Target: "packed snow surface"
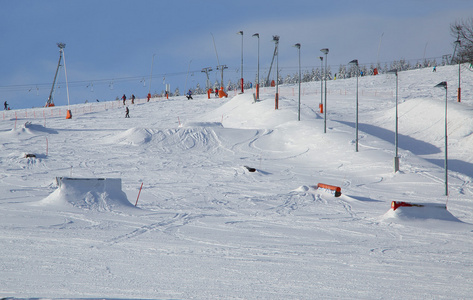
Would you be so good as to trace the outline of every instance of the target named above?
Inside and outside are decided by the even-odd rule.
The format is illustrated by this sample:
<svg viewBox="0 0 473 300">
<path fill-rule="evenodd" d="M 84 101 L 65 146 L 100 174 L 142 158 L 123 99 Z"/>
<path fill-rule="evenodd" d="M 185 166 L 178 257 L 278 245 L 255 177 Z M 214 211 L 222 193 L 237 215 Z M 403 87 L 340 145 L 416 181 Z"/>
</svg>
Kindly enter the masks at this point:
<svg viewBox="0 0 473 300">
<path fill-rule="evenodd" d="M 121 100 L 71 106 L 73 119 L 65 119 L 65 106 L 3 112 L 0 124 L 0 297 L 45 298 L 256 299 L 465 299 L 473 296 L 473 110 L 472 72 L 466 64 L 462 68 L 462 102 L 456 102 L 457 66 L 399 72 L 399 171 L 394 173 L 395 139 L 395 75 L 359 77 L 359 152 L 355 151 L 356 78 L 328 81 L 326 134 L 324 130 L 324 114 L 319 112 L 320 82 L 301 84 L 301 118 L 298 122 L 298 85 L 280 85 L 279 109 L 275 111 L 274 88 L 261 89 L 261 101 L 254 102 L 252 89 L 240 94 L 230 90 L 228 98 L 220 99 L 199 94 L 189 101 L 183 96 L 134 101 L 127 119 Z M 441 81 L 448 81 L 448 198 L 445 194 L 445 90 L 433 87 Z M 341 187 L 341 197 L 316 188 L 318 182 Z M 391 201 L 413 202 L 418 206 L 391 209 Z"/>
</svg>

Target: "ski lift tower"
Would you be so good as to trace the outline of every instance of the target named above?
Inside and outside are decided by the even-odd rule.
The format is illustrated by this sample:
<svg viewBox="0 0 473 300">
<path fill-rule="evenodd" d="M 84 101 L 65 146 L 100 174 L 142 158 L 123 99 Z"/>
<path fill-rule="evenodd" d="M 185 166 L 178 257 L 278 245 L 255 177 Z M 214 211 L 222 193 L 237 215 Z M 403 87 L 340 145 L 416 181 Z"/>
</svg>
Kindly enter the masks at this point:
<svg viewBox="0 0 473 300">
<path fill-rule="evenodd" d="M 208 67 L 204 68 L 200 71 L 206 74 L 207 78 L 206 86 L 206 90 L 209 90 L 210 89 L 210 85 L 209 72 L 213 70 L 212 69 L 211 67 Z"/>
<path fill-rule="evenodd" d="M 57 43 L 57 45 L 60 49 L 60 55 L 57 67 L 54 78 L 51 90 L 46 104 L 45 107 L 50 107 L 55 106 L 53 100 L 53 94 L 57 77 L 59 68 L 60 69 L 63 52 L 63 50 L 61 49 L 65 48 L 65 44 L 63 43 Z"/>
<path fill-rule="evenodd" d="M 219 65 L 216 67 L 218 68 L 216 69 L 221 71 L 221 90 L 224 90 L 224 86 L 223 75 L 224 69 L 225 69 L 229 68 L 225 65 Z"/>
</svg>

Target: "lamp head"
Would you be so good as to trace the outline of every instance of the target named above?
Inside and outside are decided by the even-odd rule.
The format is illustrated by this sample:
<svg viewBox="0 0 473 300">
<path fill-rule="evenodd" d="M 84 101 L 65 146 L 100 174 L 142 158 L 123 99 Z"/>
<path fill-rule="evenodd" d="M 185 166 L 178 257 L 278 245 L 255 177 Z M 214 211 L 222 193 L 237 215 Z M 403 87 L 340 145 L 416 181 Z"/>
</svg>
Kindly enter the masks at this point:
<svg viewBox="0 0 473 300">
<path fill-rule="evenodd" d="M 319 58 L 322 62 L 323 61 L 323 57 L 321 56 L 319 56 Z"/>
<path fill-rule="evenodd" d="M 299 43 L 297 43 L 293 46 L 299 49 L 301 48 L 301 44 Z"/>
<path fill-rule="evenodd" d="M 236 33 L 242 35 L 243 35 L 243 31 L 239 31 L 239 32 Z"/>
<path fill-rule="evenodd" d="M 354 65 L 358 66 L 358 61 L 359 60 L 355 59 L 351 61 L 347 64 Z"/>
<path fill-rule="evenodd" d="M 256 33 L 252 35 L 254 38 L 255 36 L 259 38 L 259 33 Z"/>
<path fill-rule="evenodd" d="M 324 48 L 320 50 L 322 53 L 327 54 L 329 53 L 329 49 L 328 48 Z"/>
<path fill-rule="evenodd" d="M 438 84 L 433 87 L 435 87 L 447 89 L 447 83 L 448 82 L 445 81 L 441 82 Z"/>
</svg>

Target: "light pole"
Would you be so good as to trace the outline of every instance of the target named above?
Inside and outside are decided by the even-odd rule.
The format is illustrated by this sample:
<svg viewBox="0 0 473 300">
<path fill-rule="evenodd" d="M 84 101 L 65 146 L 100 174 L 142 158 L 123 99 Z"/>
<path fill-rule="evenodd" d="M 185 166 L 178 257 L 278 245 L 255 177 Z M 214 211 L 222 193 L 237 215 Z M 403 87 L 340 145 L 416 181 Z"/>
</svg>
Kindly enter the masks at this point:
<svg viewBox="0 0 473 300">
<path fill-rule="evenodd" d="M 447 83 L 448 82 L 444 81 L 436 85 L 435 87 L 444 88 L 445 90 L 445 138 L 444 136 L 445 144 L 445 156 L 444 160 L 445 178 L 445 195 L 448 196 L 448 141 L 447 120 Z"/>
<path fill-rule="evenodd" d="M 320 113 L 323 113 L 324 109 L 323 111 L 323 79 L 321 74 L 321 80 L 320 78 L 321 84 L 321 88 L 320 92 L 321 96 L 321 100 L 319 105 L 319 109 Z M 319 58 L 321 62 L 321 72 L 325 72 L 323 70 L 323 58 L 321 55 Z"/>
<path fill-rule="evenodd" d="M 277 62 L 276 67 L 276 86 L 275 105 L 275 109 L 278 109 L 278 102 L 279 98 L 278 87 L 279 77 L 278 58 L 279 54 L 278 53 L 279 36 L 275 35 L 274 37 L 273 35 L 273 40 L 275 43 L 275 50 Z"/>
<path fill-rule="evenodd" d="M 244 88 L 243 83 L 244 85 L 243 74 L 243 31 L 240 31 L 236 34 L 240 34 L 242 36 L 241 43 L 241 93 L 244 93 Z"/>
<path fill-rule="evenodd" d="M 324 76 L 325 86 L 324 95 L 325 93 L 324 102 L 324 133 L 326 133 L 326 126 L 327 120 L 326 116 L 327 112 L 327 54 L 329 53 L 329 49 L 328 48 L 324 48 L 320 50 L 320 51 L 325 54 L 325 69 Z"/>
<path fill-rule="evenodd" d="M 298 43 L 293 46 L 298 49 L 299 65 L 299 74 L 298 83 L 299 87 L 298 100 L 298 121 L 300 121 L 301 100 L 301 68 L 300 51 L 301 45 L 302 44 Z"/>
<path fill-rule="evenodd" d="M 148 93 L 149 97 L 151 93 L 151 86 L 152 76 L 153 70 L 154 60 L 155 54 L 153 54 L 152 58 L 152 62 L 150 75 L 149 86 L 149 95 Z"/>
<path fill-rule="evenodd" d="M 398 70 L 394 69 L 387 72 L 390 73 L 395 74 L 396 78 L 396 99 L 395 118 L 395 148 L 394 167 L 394 172 L 400 171 L 399 170 L 399 166 L 398 147 Z"/>
<path fill-rule="evenodd" d="M 252 36 L 255 37 L 255 35 L 258 39 L 258 51 L 257 68 L 257 72 L 256 89 L 256 99 L 259 100 L 259 60 L 260 44 L 259 33 L 256 33 Z"/>
<path fill-rule="evenodd" d="M 355 65 L 356 67 L 356 79 L 357 77 L 356 84 L 356 119 L 355 123 L 356 128 L 355 129 L 356 133 L 355 138 L 356 148 L 356 152 L 358 152 L 358 83 L 359 67 L 358 60 L 356 59 L 353 60 L 348 63 L 351 65 Z"/>
<path fill-rule="evenodd" d="M 461 61 L 459 57 L 458 58 L 458 63 L 459 67 L 458 70 L 458 87 L 457 102 L 461 102 L 461 87 L 460 82 L 461 76 L 460 78 L 461 72 Z M 458 40 L 454 42 L 458 47 L 461 46 L 461 42 L 458 38 Z"/>
</svg>

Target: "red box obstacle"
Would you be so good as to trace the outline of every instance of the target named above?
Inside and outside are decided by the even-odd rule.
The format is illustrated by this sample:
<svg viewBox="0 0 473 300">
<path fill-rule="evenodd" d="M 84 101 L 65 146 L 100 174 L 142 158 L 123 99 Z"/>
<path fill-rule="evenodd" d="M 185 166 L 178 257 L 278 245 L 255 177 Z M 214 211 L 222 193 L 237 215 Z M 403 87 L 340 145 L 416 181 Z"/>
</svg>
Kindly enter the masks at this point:
<svg viewBox="0 0 473 300">
<path fill-rule="evenodd" d="M 394 212 L 397 208 L 402 207 L 413 207 L 413 206 L 417 207 L 421 207 L 425 206 L 420 204 L 416 204 L 400 201 L 392 201 L 391 206 Z"/>
<path fill-rule="evenodd" d="M 341 188 L 337 186 L 336 186 L 320 183 L 317 184 L 317 189 L 323 190 L 332 194 L 336 197 L 342 196 L 341 195 Z"/>
</svg>

